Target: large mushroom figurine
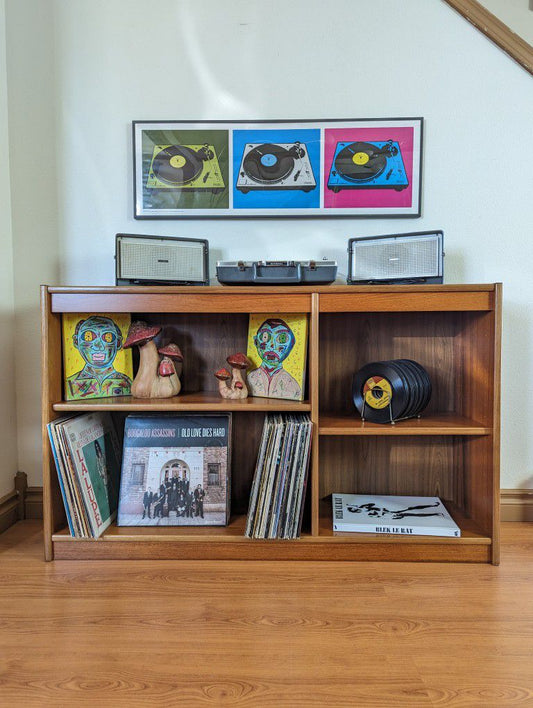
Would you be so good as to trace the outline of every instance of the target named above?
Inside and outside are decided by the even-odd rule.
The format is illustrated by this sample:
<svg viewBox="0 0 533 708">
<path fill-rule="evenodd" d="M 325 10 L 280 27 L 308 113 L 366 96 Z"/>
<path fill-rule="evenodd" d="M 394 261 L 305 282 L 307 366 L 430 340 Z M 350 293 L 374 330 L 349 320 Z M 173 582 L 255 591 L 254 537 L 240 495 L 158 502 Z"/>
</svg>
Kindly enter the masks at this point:
<svg viewBox="0 0 533 708">
<path fill-rule="evenodd" d="M 184 360 L 176 344 L 168 353 L 164 352 L 170 345 L 162 349 L 163 361 L 160 361 L 160 354 L 153 340 L 161 332 L 161 326 L 152 326 L 142 321 L 136 321 L 131 324 L 123 349 L 135 346 L 139 346 L 139 367 L 131 388 L 132 396 L 139 398 L 165 398 L 177 395 L 181 387 L 172 359 L 179 361 Z"/>
<path fill-rule="evenodd" d="M 227 362 L 231 368 L 231 375 L 225 368 L 221 369 L 215 373 L 215 377 L 219 380 L 219 390 L 221 397 L 229 399 L 245 399 L 248 395 L 248 390 L 245 380 L 245 371 L 251 364 L 248 358 L 242 353 L 237 353 L 227 357 Z"/>
</svg>

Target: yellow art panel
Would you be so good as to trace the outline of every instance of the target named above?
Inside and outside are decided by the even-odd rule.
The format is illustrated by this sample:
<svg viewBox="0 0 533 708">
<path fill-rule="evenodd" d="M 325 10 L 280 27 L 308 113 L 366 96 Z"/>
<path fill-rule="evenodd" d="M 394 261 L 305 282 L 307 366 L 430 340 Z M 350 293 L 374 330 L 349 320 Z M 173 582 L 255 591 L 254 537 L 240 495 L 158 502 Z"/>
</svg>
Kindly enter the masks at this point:
<svg viewBox="0 0 533 708">
<path fill-rule="evenodd" d="M 253 366 L 248 370 L 247 382 L 250 394 L 254 396 L 303 400 L 304 396 L 307 352 L 307 338 L 308 322 L 306 314 L 284 314 L 250 314 L 247 349 L 247 355 Z"/>
<path fill-rule="evenodd" d="M 131 320 L 130 314 L 69 313 L 62 316 L 64 389 L 65 400 L 74 400 L 115 396 L 130 395 L 133 372 L 131 349 L 123 349 L 122 344 L 126 339 Z"/>
</svg>

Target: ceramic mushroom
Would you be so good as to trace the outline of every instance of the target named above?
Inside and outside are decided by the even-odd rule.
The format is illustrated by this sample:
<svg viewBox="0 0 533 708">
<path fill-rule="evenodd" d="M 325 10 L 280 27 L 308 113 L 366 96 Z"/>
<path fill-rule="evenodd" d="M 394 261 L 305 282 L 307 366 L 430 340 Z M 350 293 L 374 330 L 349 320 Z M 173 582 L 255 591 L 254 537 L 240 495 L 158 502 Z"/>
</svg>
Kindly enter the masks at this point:
<svg viewBox="0 0 533 708">
<path fill-rule="evenodd" d="M 168 354 L 166 351 L 170 345 L 162 349 L 163 361 L 160 361 L 160 354 L 153 340 L 161 331 L 161 326 L 152 326 L 140 321 L 136 321 L 131 324 L 126 341 L 123 346 L 125 348 L 139 346 L 139 367 L 131 388 L 132 396 L 139 398 L 165 398 L 177 395 L 181 387 L 172 359 L 179 361 L 184 360 L 178 346 L 173 344 Z"/>
<path fill-rule="evenodd" d="M 183 356 L 177 344 L 170 343 L 158 350 L 163 357 L 159 365 L 158 374 L 159 373 L 156 397 L 166 398 L 178 395 L 181 389 L 181 385 L 179 377 L 179 373 L 181 373 L 181 367 L 177 368 L 183 361 Z"/>
<path fill-rule="evenodd" d="M 223 398 L 234 399 L 245 399 L 248 395 L 248 390 L 245 380 L 245 371 L 251 364 L 248 358 L 242 353 L 237 353 L 227 357 L 227 362 L 231 368 L 231 375 L 225 368 L 221 369 L 215 373 L 215 377 L 219 380 L 219 390 L 220 394 Z"/>
<path fill-rule="evenodd" d="M 233 391 L 230 387 L 227 382 L 231 379 L 231 375 L 229 371 L 225 368 L 221 368 L 213 375 L 218 379 L 219 383 L 219 392 L 222 397 L 227 399 L 232 398 Z"/>
<path fill-rule="evenodd" d="M 236 390 L 241 392 L 241 396 L 237 396 L 240 398 L 246 398 L 248 395 L 248 390 L 245 379 L 246 371 L 251 365 L 250 360 L 242 353 L 237 353 L 227 357 L 227 363 L 230 365 L 232 373 L 232 381 L 231 386 Z"/>
</svg>

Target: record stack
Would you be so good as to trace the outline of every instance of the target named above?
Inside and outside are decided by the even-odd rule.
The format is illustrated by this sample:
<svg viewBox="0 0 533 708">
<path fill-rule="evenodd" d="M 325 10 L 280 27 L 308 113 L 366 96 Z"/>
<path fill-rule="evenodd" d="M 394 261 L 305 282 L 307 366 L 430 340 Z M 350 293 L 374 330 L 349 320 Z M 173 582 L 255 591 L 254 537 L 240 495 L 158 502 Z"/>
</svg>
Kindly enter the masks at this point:
<svg viewBox="0 0 533 708">
<path fill-rule="evenodd" d="M 254 478 L 252 484 L 245 536 L 260 539 L 294 539 L 300 536 L 310 452 L 312 425 L 309 415 L 273 414 L 266 415 Z"/>
<path fill-rule="evenodd" d="M 106 412 L 95 412 L 76 416 L 70 416 L 58 419 L 48 424 L 47 429 L 55 462 L 68 525 L 72 538 L 98 538 L 115 518 L 118 500 L 118 490 L 121 462 L 121 447 L 110 414 Z"/>
<path fill-rule="evenodd" d="M 353 382 L 353 401 L 363 420 L 367 420 L 376 423 L 393 423 L 398 420 L 419 417 L 430 401 L 432 389 L 428 373 L 420 364 L 415 361 L 407 359 L 397 359 L 385 361 L 368 363 L 355 374 Z"/>
</svg>

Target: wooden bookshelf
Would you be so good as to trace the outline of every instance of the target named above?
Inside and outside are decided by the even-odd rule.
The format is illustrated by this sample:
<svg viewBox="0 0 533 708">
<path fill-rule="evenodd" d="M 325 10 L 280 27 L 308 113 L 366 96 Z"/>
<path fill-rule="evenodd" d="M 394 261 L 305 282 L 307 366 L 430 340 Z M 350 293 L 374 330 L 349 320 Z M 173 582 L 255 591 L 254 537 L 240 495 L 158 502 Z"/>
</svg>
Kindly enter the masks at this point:
<svg viewBox="0 0 533 708">
<path fill-rule="evenodd" d="M 42 381 L 45 559 L 157 559 L 373 560 L 499 562 L 499 424 L 501 309 L 501 285 L 462 285 L 271 287 L 111 287 L 75 288 L 42 286 Z M 120 420 L 129 412 L 232 411 L 234 415 L 232 449 L 232 518 L 226 527 L 110 527 L 99 540 L 71 539 L 68 530 L 45 424 L 67 412 L 110 410 Z M 184 353 L 183 391 L 177 398 L 144 400 L 127 397 L 69 402 L 62 399 L 61 318 L 63 312 L 125 312 L 172 330 Z M 294 541 L 246 539 L 243 534 L 255 461 L 265 412 L 309 412 L 315 426 L 302 536 Z M 309 313 L 308 382 L 305 402 L 255 398 L 235 402 L 220 399 L 213 374 L 230 351 L 246 350 L 248 314 L 267 311 L 281 313 Z M 383 536 L 375 534 L 334 534 L 330 498 L 332 492 L 441 496 L 461 529 L 461 538 Z M 433 386 L 432 400 L 420 418 L 383 426 L 360 420 L 351 400 L 352 375 L 366 362 L 396 358 L 414 358 L 428 370 Z"/>
</svg>

